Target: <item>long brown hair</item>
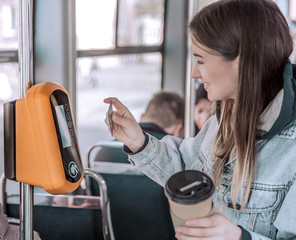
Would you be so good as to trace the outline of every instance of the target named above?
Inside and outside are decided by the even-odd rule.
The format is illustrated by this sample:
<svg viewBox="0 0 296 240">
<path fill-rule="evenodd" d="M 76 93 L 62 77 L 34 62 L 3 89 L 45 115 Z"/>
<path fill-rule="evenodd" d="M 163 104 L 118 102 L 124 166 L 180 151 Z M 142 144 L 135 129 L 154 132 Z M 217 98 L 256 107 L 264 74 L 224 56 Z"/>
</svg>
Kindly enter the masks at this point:
<svg viewBox="0 0 296 240">
<path fill-rule="evenodd" d="M 231 186 L 232 201 L 235 206 L 243 187 L 245 188 L 242 208 L 247 203 L 255 173 L 256 136 L 258 124 L 263 111 L 283 86 L 282 71 L 293 49 L 293 42 L 287 22 L 276 4 L 270 0 L 221 0 L 205 7 L 193 17 L 189 25 L 192 36 L 200 43 L 212 49 L 222 56 L 227 61 L 233 60 L 239 56 L 239 70 L 237 95 L 235 100 L 229 99 L 221 100 L 221 115 L 214 148 L 214 156 L 218 158 L 214 167 L 215 173 L 214 182 L 219 185 L 224 168 L 229 159 L 236 156 L 235 166 L 232 175 Z"/>
</svg>

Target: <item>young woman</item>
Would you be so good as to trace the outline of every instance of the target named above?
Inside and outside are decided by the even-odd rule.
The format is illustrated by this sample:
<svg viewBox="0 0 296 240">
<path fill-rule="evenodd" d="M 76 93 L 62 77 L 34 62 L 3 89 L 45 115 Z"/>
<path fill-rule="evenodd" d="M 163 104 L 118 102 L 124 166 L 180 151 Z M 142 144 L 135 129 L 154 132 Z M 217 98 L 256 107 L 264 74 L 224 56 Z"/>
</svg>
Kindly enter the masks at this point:
<svg viewBox="0 0 296 240">
<path fill-rule="evenodd" d="M 217 102 L 216 114 L 210 118 L 196 137 L 182 140 L 175 137 L 168 136 L 159 141 L 147 134 L 144 134 L 128 109 L 116 98 L 105 98 L 106 103 L 112 102 L 117 110 L 112 117 L 114 124 L 114 137 L 123 142 L 128 148 L 131 163 L 137 166 L 146 174 L 163 186 L 172 174 L 185 169 L 193 169 L 203 171 L 214 180 L 216 187 L 214 198 L 215 213 L 209 217 L 188 220 L 185 226 L 177 228 L 176 237 L 183 240 L 202 239 L 225 239 L 229 240 L 250 239 L 296 239 L 296 156 L 296 105 L 295 100 L 296 82 L 294 78 L 295 66 L 290 63 L 289 58 L 293 48 L 293 43 L 286 20 L 275 3 L 270 0 L 222 0 L 203 8 L 191 21 L 189 26 L 193 44 L 193 53 L 196 59 L 192 72 L 192 78 L 199 78 L 204 85 L 210 100 Z"/>
</svg>

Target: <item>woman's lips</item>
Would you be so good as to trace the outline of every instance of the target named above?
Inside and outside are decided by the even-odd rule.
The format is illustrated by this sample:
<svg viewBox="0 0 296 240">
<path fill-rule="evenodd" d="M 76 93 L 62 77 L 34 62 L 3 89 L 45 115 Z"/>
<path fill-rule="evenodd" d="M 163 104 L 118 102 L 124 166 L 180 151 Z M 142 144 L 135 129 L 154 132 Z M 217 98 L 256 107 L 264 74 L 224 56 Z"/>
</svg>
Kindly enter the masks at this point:
<svg viewBox="0 0 296 240">
<path fill-rule="evenodd" d="M 204 89 L 207 91 L 210 85 L 208 83 L 204 83 Z"/>
</svg>

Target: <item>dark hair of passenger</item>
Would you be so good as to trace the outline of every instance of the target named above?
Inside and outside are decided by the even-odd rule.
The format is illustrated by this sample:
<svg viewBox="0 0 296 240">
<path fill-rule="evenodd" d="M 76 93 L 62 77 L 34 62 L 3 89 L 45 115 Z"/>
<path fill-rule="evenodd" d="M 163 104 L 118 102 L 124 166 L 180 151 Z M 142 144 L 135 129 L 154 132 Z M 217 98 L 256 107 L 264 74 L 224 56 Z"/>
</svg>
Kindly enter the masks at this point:
<svg viewBox="0 0 296 240">
<path fill-rule="evenodd" d="M 283 15 L 275 2 L 268 0 L 221 0 L 208 6 L 195 15 L 189 25 L 190 32 L 196 41 L 206 46 L 229 61 L 239 58 L 238 89 L 235 101 L 230 99 L 221 101 L 221 114 L 214 152 L 215 156 L 220 158 L 215 167 L 215 181 L 218 186 L 225 165 L 232 154 L 236 153 L 237 159 L 232 177 L 232 198 L 234 206 L 242 187 L 244 179 L 248 179 L 243 202 L 243 207 L 247 202 L 255 170 L 255 154 L 256 132 L 261 114 L 283 86 L 283 79 L 282 75 L 284 66 L 293 50 L 293 42 L 288 25 Z"/>
</svg>

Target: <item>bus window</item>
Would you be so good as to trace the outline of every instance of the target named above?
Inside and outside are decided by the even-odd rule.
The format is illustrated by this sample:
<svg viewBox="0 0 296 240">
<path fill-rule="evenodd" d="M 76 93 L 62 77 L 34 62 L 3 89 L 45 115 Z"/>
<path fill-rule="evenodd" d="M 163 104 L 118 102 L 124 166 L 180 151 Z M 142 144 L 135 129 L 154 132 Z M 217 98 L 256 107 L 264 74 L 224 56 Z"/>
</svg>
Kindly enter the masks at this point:
<svg viewBox="0 0 296 240">
<path fill-rule="evenodd" d="M 126 103 L 132 109 L 136 119 L 140 121 L 140 116 L 145 110 L 147 102 L 151 99 L 152 95 L 161 88 L 161 54 L 157 53 L 147 53 L 143 54 L 136 54 L 82 58 L 77 59 L 77 91 L 76 95 L 77 101 L 77 129 L 80 140 L 80 149 L 86 149 L 89 144 L 96 141 L 110 139 L 111 137 L 104 123 L 106 110 L 107 105 L 103 103 L 103 99 L 110 96 L 115 96 Z"/>
<path fill-rule="evenodd" d="M 162 86 L 163 44 L 165 0 L 154 0 L 148 1 L 136 0 L 108 1 L 76 0 L 76 47 L 77 51 L 76 72 L 76 103 L 77 129 L 82 157 L 88 145 L 99 140 L 107 140 L 112 139 L 104 123 L 106 108 L 103 99 L 109 96 L 116 96 L 130 107 L 138 121 L 146 106 L 154 93 L 159 91 Z"/>
<path fill-rule="evenodd" d="M 131 1 L 125 0 L 123 1 L 119 1 L 118 30 L 118 45 L 123 46 L 139 46 L 143 45 L 147 46 L 152 45 L 160 45 L 163 40 L 163 33 L 164 11 L 164 0 L 142 1 L 143 0 Z"/>
</svg>

